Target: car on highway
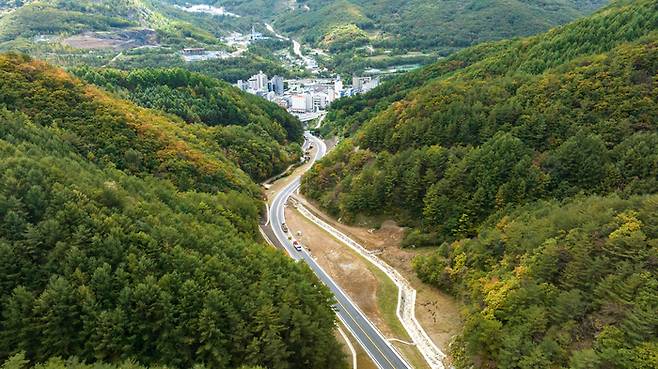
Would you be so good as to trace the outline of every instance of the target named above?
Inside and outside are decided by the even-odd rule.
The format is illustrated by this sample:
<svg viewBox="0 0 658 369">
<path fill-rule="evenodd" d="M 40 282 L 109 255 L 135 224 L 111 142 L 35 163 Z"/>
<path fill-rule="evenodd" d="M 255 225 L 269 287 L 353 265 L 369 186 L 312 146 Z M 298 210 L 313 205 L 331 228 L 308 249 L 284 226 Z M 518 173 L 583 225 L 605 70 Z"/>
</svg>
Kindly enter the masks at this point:
<svg viewBox="0 0 658 369">
<path fill-rule="evenodd" d="M 301 243 L 300 243 L 296 240 L 293 241 L 293 246 L 295 249 L 296 250 L 300 252 L 302 251 L 302 247 Z"/>
</svg>

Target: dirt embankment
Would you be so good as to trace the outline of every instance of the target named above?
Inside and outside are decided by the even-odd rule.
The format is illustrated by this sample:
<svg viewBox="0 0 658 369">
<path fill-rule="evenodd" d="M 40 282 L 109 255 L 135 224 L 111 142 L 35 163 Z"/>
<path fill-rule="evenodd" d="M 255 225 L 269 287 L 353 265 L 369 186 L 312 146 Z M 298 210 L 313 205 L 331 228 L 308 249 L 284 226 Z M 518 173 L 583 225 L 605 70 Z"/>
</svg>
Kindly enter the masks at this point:
<svg viewBox="0 0 658 369">
<path fill-rule="evenodd" d="M 418 250 L 402 249 L 400 244 L 405 230 L 398 226 L 392 221 L 385 221 L 378 230 L 344 225 L 326 216 L 316 207 L 300 196 L 296 196 L 298 200 L 302 201 L 307 208 L 336 228 L 368 249 L 376 252 L 378 256 L 401 273 L 412 285 L 417 291 L 416 317 L 431 338 L 444 352 L 448 352 L 448 345 L 461 328 L 460 306 L 452 297 L 420 281 L 413 270 L 411 264 L 412 259 L 419 254 L 427 253 L 433 251 L 425 249 Z M 341 248 L 347 249 L 347 246 L 340 244 Z"/>
<path fill-rule="evenodd" d="M 377 303 L 377 292 L 379 283 L 376 277 L 369 269 L 365 261 L 355 256 L 349 249 L 305 218 L 289 205 L 285 211 L 287 226 L 295 233 L 295 238 L 308 248 L 315 259 L 325 270 L 350 297 L 384 334 L 390 337 L 392 333 L 383 319 Z"/>
</svg>

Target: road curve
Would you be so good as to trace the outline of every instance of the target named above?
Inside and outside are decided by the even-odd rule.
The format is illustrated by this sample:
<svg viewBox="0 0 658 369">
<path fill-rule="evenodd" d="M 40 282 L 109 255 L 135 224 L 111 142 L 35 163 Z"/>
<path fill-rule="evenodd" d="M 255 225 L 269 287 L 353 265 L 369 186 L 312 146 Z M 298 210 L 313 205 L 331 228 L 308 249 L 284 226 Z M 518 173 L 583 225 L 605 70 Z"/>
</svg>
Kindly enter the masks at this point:
<svg viewBox="0 0 658 369">
<path fill-rule="evenodd" d="M 335 309 L 339 318 L 379 368 L 384 369 L 413 369 L 410 365 L 403 359 L 382 334 L 368 319 L 365 315 L 347 295 L 318 264 L 306 250 L 296 251 L 287 235 L 281 228 L 281 224 L 285 221 L 284 206 L 288 199 L 300 186 L 300 176 L 296 176 L 293 181 L 277 193 L 273 200 L 269 214 L 269 225 L 278 242 L 288 253 L 293 259 L 306 262 L 322 282 L 327 285 L 334 295 L 336 302 Z M 305 136 L 306 140 L 302 148 L 307 149 L 312 142 L 317 148 L 315 155 L 311 160 L 315 161 L 326 155 L 326 146 L 323 141 L 306 132 Z"/>
</svg>

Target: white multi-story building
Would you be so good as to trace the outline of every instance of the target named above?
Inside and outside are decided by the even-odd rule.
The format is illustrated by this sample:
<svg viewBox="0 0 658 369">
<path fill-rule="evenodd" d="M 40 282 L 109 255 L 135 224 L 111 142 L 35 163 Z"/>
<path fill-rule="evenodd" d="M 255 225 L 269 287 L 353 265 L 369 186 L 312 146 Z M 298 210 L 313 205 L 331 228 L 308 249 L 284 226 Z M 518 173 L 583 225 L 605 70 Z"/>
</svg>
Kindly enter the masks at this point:
<svg viewBox="0 0 658 369">
<path fill-rule="evenodd" d="M 309 93 L 301 93 L 303 94 L 298 94 L 290 96 L 290 109 L 292 112 L 299 113 L 309 112 L 313 111 L 313 99 Z"/>
<path fill-rule="evenodd" d="M 324 78 L 299 79 L 285 80 L 281 77 L 275 76 L 268 80 L 267 75 L 260 71 L 245 81 L 239 80 L 236 85 L 242 90 L 264 98 L 275 103 L 280 106 L 286 108 L 290 112 L 298 115 L 313 114 L 326 110 L 333 101 L 341 97 L 350 95 L 351 89 L 345 89 L 340 76 L 334 79 Z M 369 77 L 355 77 L 360 90 L 371 88 L 373 79 Z"/>
<path fill-rule="evenodd" d="M 329 103 L 329 99 L 327 94 L 323 93 L 316 93 L 311 96 L 312 101 L 313 111 L 325 110 Z"/>
<path fill-rule="evenodd" d="M 355 93 L 364 93 L 369 91 L 373 89 L 379 85 L 379 77 L 372 77 L 368 76 L 360 77 L 353 75 L 352 82 L 352 87 Z"/>
<path fill-rule="evenodd" d="M 265 74 L 261 71 L 259 71 L 259 73 L 250 77 L 248 81 L 249 88 L 255 91 L 267 90 L 268 83 L 268 79 L 266 74 Z"/>
<path fill-rule="evenodd" d="M 334 82 L 334 93 L 336 97 L 340 97 L 342 92 L 344 88 L 342 80 L 340 76 L 338 76 Z"/>
</svg>

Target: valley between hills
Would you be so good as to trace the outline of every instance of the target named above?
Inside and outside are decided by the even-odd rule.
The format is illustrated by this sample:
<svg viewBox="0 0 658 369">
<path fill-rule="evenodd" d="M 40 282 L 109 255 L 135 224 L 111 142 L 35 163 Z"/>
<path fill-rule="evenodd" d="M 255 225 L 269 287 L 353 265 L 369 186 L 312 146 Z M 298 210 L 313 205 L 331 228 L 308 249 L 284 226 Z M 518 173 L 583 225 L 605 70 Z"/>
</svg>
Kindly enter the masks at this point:
<svg viewBox="0 0 658 369">
<path fill-rule="evenodd" d="M 578 1 L 340 1 L 12 0 L 0 2 L 0 319 L 0 364 L 3 369 L 296 369 L 416 369 L 658 368 L 658 91 L 658 4 L 651 0 Z"/>
</svg>

